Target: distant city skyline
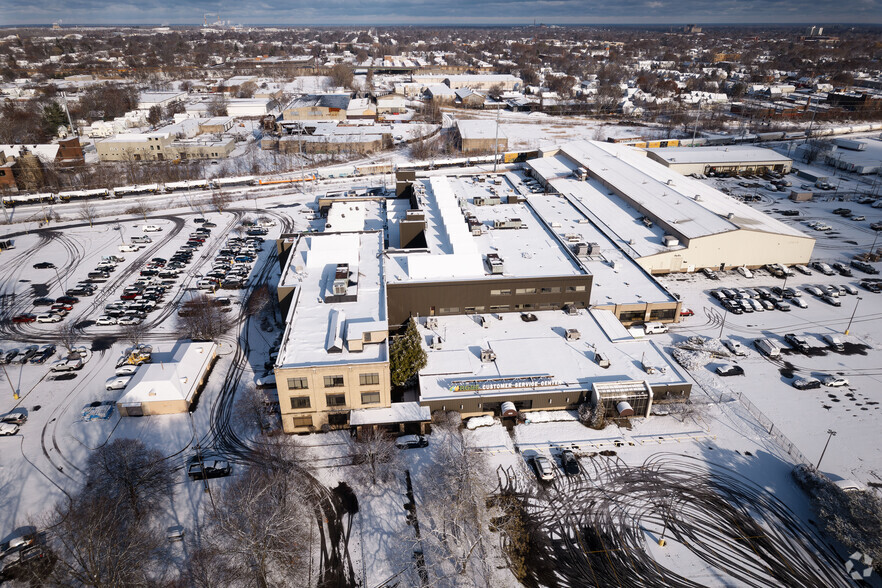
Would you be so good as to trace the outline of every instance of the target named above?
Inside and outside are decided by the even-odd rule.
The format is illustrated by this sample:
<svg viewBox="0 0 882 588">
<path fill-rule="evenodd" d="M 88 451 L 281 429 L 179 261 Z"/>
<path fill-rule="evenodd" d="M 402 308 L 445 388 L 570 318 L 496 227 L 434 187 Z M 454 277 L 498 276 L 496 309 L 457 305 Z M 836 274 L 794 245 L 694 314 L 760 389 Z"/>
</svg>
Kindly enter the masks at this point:
<svg viewBox="0 0 882 588">
<path fill-rule="evenodd" d="M 777 25 L 782 24 L 830 26 L 836 24 L 882 24 L 882 0 L 846 0 L 836 3 L 801 0 L 622 0 L 614 4 L 597 0 L 512 0 L 427 2 L 423 0 L 375 0 L 368 2 L 354 2 L 350 0 L 328 0 L 320 3 L 297 0 L 286 2 L 267 0 L 242 5 L 223 1 L 193 0 L 171 4 L 148 0 L 142 3 L 124 2 L 107 3 L 94 0 L 36 0 L 28 3 L 6 4 L 0 25 L 47 25 L 61 20 L 62 24 L 97 25 L 191 25 L 202 24 L 204 13 L 219 14 L 219 18 L 232 24 L 260 26 L 342 26 L 523 25 L 535 23 L 551 24 L 620 25 L 735 24 Z"/>
</svg>

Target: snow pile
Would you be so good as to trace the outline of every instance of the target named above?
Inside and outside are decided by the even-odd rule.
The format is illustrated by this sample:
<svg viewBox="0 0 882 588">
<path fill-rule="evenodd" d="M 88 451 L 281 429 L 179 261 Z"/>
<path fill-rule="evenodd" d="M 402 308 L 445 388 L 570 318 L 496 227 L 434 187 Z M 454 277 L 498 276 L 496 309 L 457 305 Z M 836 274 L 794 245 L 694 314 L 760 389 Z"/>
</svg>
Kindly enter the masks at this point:
<svg viewBox="0 0 882 588">
<path fill-rule="evenodd" d="M 469 430 L 473 430 L 479 427 L 488 426 L 492 426 L 494 423 L 494 417 L 489 415 L 483 415 L 485 416 L 473 417 L 468 419 L 466 426 Z"/>
<path fill-rule="evenodd" d="M 526 423 L 541 423 L 550 422 L 573 421 L 578 421 L 578 413 L 574 411 L 560 410 L 555 411 L 541 411 L 525 413 L 524 415 Z"/>
<path fill-rule="evenodd" d="M 672 354 L 677 362 L 688 371 L 694 371 L 700 369 L 712 360 L 711 354 L 703 351 L 694 351 L 682 349 L 673 349 Z"/>
</svg>

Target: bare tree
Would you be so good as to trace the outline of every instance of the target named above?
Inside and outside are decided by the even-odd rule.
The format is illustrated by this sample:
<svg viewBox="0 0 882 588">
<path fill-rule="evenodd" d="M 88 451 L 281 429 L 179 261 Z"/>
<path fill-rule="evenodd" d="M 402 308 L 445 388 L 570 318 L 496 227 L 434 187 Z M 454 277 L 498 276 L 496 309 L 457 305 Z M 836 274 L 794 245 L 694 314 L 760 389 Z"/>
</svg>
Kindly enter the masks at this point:
<svg viewBox="0 0 882 588">
<path fill-rule="evenodd" d="M 94 203 L 88 202 L 82 202 L 78 208 L 78 218 L 89 223 L 92 228 L 94 220 L 98 217 L 98 208 Z"/>
<path fill-rule="evenodd" d="M 99 448 L 91 454 L 87 463 L 88 473 L 86 487 L 89 492 L 110 498 L 118 504 L 117 515 L 121 509 L 127 510 L 134 521 L 138 522 L 159 503 L 164 496 L 168 496 L 173 480 L 172 470 L 168 462 L 160 451 L 146 447 L 142 441 L 135 439 L 121 438 Z"/>
<path fill-rule="evenodd" d="M 179 312 L 177 321 L 178 331 L 181 336 L 195 340 L 215 340 L 230 329 L 232 325 L 232 321 L 210 297 L 200 294 L 183 304 Z"/>
<path fill-rule="evenodd" d="M 59 324 L 56 333 L 56 339 L 61 346 L 70 354 L 77 348 L 80 338 L 80 332 L 75 326 L 73 320 Z"/>
<path fill-rule="evenodd" d="M 266 393 L 253 385 L 248 385 L 238 393 L 236 398 L 234 415 L 236 419 L 247 429 L 256 429 L 263 433 L 267 430 L 267 418 L 268 414 Z"/>
<path fill-rule="evenodd" d="M 386 481 L 394 473 L 401 470 L 400 464 L 399 450 L 395 445 L 394 440 L 388 432 L 378 428 L 362 429 L 357 439 L 352 442 L 350 449 L 354 464 L 358 465 L 365 481 L 371 485 L 375 485 L 380 481 Z"/>
<path fill-rule="evenodd" d="M 229 194 L 219 190 L 213 190 L 211 194 L 211 201 L 212 205 L 216 208 L 218 212 L 223 212 L 224 210 L 233 200 L 232 196 Z"/>
<path fill-rule="evenodd" d="M 56 561 L 49 575 L 40 585 L 67 586 L 76 585 L 97 588 L 113 588 L 121 586 L 143 586 L 152 584 L 149 572 L 157 552 L 163 544 L 163 538 L 154 526 L 143 524 L 133 524 L 118 512 L 120 504 L 109 496 L 87 492 L 75 496 L 70 500 L 64 499 L 57 505 L 45 525 L 53 530 L 48 546 Z"/>
<path fill-rule="evenodd" d="M 490 490 L 484 483 L 486 465 L 481 455 L 471 451 L 466 445 L 459 430 L 435 428 L 436 445 L 440 445 L 435 463 L 415 476 L 414 484 L 418 498 L 417 510 L 422 536 L 421 546 L 424 552 L 430 583 L 439 586 L 459 586 L 467 576 L 471 584 L 488 586 L 490 573 L 485 552 L 484 540 L 490 526 L 486 503 Z"/>
<path fill-rule="evenodd" d="M 147 219 L 147 214 L 153 211 L 153 208 L 146 204 L 145 200 L 139 200 L 133 204 L 130 208 L 126 210 L 126 214 L 134 214 L 141 215 L 146 222 Z"/>
<path fill-rule="evenodd" d="M 243 578 L 243 572 L 231 563 L 230 557 L 217 546 L 206 542 L 205 544 L 192 551 L 186 561 L 179 581 L 175 584 L 175 588 L 226 588 L 237 585 Z"/>
<path fill-rule="evenodd" d="M 304 493 L 306 486 L 300 476 L 283 465 L 285 460 L 266 466 L 252 465 L 226 488 L 209 518 L 211 540 L 229 559 L 230 565 L 251 578 L 254 584 L 260 587 L 280 585 L 304 585 L 305 563 L 310 556 L 307 546 L 311 522 L 310 501 Z"/>
<path fill-rule="evenodd" d="M 136 347 L 141 344 L 149 332 L 149 328 L 146 323 L 141 322 L 137 324 L 124 325 L 122 330 L 125 339 L 134 347 Z"/>
<path fill-rule="evenodd" d="M 272 296 L 268 284 L 263 284 L 251 291 L 251 293 L 245 305 L 245 311 L 248 316 L 255 316 L 261 314 L 271 306 Z"/>
</svg>

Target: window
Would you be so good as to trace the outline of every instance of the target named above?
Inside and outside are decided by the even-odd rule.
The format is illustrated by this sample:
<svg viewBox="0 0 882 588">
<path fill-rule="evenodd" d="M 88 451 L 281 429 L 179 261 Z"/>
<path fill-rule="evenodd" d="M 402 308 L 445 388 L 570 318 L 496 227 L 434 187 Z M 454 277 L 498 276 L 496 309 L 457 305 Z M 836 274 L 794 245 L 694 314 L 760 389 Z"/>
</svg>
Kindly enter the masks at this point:
<svg viewBox="0 0 882 588">
<path fill-rule="evenodd" d="M 562 288 L 558 287 L 544 287 L 542 288 L 541 289 L 541 293 L 546 294 L 556 293 L 560 293 Z"/>
<path fill-rule="evenodd" d="M 576 286 L 567 286 L 567 292 L 584 292 L 587 288 L 583 285 L 580 285 Z"/>
<path fill-rule="evenodd" d="M 326 394 L 326 400 L 327 406 L 332 407 L 346 406 L 346 399 L 345 394 Z"/>
<path fill-rule="evenodd" d="M 292 425 L 295 427 L 308 427 L 312 426 L 312 416 L 307 416 L 305 417 L 294 417 L 292 420 Z"/>
<path fill-rule="evenodd" d="M 491 305 L 490 310 L 492 312 L 497 312 L 508 311 L 510 307 L 509 305 Z"/>
<path fill-rule="evenodd" d="M 453 307 L 445 308 L 443 307 L 439 309 L 439 314 L 456 314 L 460 311 L 458 307 Z"/>
<path fill-rule="evenodd" d="M 306 396 L 302 396 L 298 397 L 291 397 L 291 409 L 301 409 L 310 408 L 310 397 Z"/>
<path fill-rule="evenodd" d="M 359 375 L 359 385 L 363 386 L 368 385 L 379 385 L 379 373 L 363 373 Z"/>
<path fill-rule="evenodd" d="M 377 391 L 373 392 L 363 392 L 361 395 L 361 400 L 362 404 L 376 404 L 380 403 L 380 392 Z"/>
<path fill-rule="evenodd" d="M 371 332 L 367 331 L 363 333 L 363 341 L 366 342 L 370 342 L 372 341 L 372 337 Z"/>
<path fill-rule="evenodd" d="M 536 294 L 537 290 L 536 288 L 520 288 L 515 290 L 515 293 L 519 295 L 530 294 Z"/>
<path fill-rule="evenodd" d="M 328 388 L 335 387 L 344 387 L 344 379 L 342 375 L 335 375 L 333 376 L 324 376 L 324 387 Z"/>
<path fill-rule="evenodd" d="M 504 296 L 511 295 L 511 290 L 509 289 L 494 289 L 490 291 L 491 296 Z"/>
<path fill-rule="evenodd" d="M 305 377 L 295 377 L 293 378 L 287 378 L 287 385 L 289 389 L 308 389 L 308 379 Z"/>
</svg>

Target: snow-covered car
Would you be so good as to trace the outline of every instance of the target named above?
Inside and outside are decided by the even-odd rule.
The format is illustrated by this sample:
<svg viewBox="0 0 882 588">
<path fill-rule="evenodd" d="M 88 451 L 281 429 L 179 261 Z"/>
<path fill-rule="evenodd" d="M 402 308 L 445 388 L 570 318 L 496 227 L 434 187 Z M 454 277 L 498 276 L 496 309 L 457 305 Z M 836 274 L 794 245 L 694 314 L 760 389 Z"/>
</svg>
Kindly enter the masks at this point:
<svg viewBox="0 0 882 588">
<path fill-rule="evenodd" d="M 12 412 L 0 417 L 0 423 L 5 423 L 10 424 L 21 425 L 26 422 L 28 417 L 26 413 L 20 412 Z"/>
<path fill-rule="evenodd" d="M 118 322 L 117 318 L 111 316 L 105 315 L 100 315 L 96 320 L 95 324 L 99 326 L 105 326 L 114 325 Z"/>
<path fill-rule="evenodd" d="M 132 316 L 124 316 L 119 318 L 117 324 L 122 325 L 136 325 L 140 324 L 143 320 L 142 318 L 136 316 Z"/>
<path fill-rule="evenodd" d="M 753 276 L 752 272 L 747 268 L 744 266 L 740 266 L 736 268 L 736 270 L 740 275 L 746 278 L 752 278 Z"/>
<path fill-rule="evenodd" d="M 732 364 L 724 364 L 716 368 L 716 373 L 721 376 L 727 376 L 744 375 L 744 371 L 742 367 Z"/>
<path fill-rule="evenodd" d="M 841 302 L 837 298 L 832 296 L 828 294 L 826 294 L 821 298 L 827 303 L 837 307 L 841 306 Z"/>
<path fill-rule="evenodd" d="M 135 374 L 139 367 L 139 365 L 135 364 L 125 364 L 115 369 L 116 376 L 124 377 L 125 376 L 131 376 Z"/>
<path fill-rule="evenodd" d="M 800 308 L 804 309 L 808 307 L 806 301 L 801 298 L 791 298 L 790 303 L 799 307 Z"/>
<path fill-rule="evenodd" d="M 821 381 L 813 377 L 808 377 L 806 378 L 799 378 L 795 380 L 792 384 L 794 388 L 801 390 L 816 389 L 821 387 Z"/>
<path fill-rule="evenodd" d="M 812 271 L 807 267 L 806 266 L 801 264 L 798 264 L 793 266 L 797 271 L 805 275 L 812 275 Z"/>
<path fill-rule="evenodd" d="M 407 449 L 427 447 L 428 445 L 428 441 L 423 435 L 405 435 L 397 438 L 396 437 L 395 444 L 399 449 Z"/>
<path fill-rule="evenodd" d="M 131 376 L 113 376 L 107 380 L 105 386 L 107 390 L 121 390 L 125 388 L 128 384 L 131 379 Z"/>
<path fill-rule="evenodd" d="M 5 436 L 9 436 L 17 434 L 19 430 L 19 425 L 12 423 L 0 423 L 0 435 Z"/>
<path fill-rule="evenodd" d="M 531 458 L 531 464 L 537 477 L 542 481 L 550 481 L 554 479 L 554 469 L 550 460 L 544 456 L 538 455 Z"/>
<path fill-rule="evenodd" d="M 848 386 L 849 384 L 848 380 L 843 377 L 833 375 L 829 375 L 824 377 L 822 381 L 824 385 L 832 387 L 837 387 Z"/>
<path fill-rule="evenodd" d="M 157 225 L 148 224 L 143 226 L 142 229 L 145 232 L 158 232 L 163 231 L 161 227 Z"/>
<path fill-rule="evenodd" d="M 724 339 L 723 343 L 734 355 L 741 356 L 746 356 L 747 352 L 743 345 L 739 342 L 732 339 Z"/>
<path fill-rule="evenodd" d="M 51 323 L 60 322 L 64 318 L 57 314 L 48 313 L 44 313 L 37 316 L 36 318 L 36 322 L 43 323 Z"/>
<path fill-rule="evenodd" d="M 53 365 L 50 369 L 54 372 L 63 372 L 79 370 L 83 367 L 84 363 L 82 359 L 78 358 L 67 358 Z"/>
<path fill-rule="evenodd" d="M 572 450 L 563 450 L 560 455 L 561 464 L 566 475 L 580 475 L 580 467 L 577 459 Z"/>
</svg>

